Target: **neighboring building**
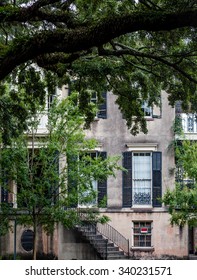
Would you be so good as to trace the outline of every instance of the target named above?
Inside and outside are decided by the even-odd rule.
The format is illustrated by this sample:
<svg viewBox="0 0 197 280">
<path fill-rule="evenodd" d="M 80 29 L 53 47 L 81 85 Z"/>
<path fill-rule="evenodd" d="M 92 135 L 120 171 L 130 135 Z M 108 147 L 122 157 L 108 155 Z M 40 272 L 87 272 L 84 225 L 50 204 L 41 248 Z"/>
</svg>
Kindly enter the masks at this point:
<svg viewBox="0 0 197 280">
<path fill-rule="evenodd" d="M 197 114 L 191 113 L 185 113 L 182 109 L 181 102 L 178 101 L 176 104 L 175 109 L 176 116 L 178 121 L 181 125 L 181 131 L 179 131 L 180 135 L 176 135 L 178 136 L 176 138 L 180 141 L 184 140 L 197 141 Z M 189 254 L 193 254 L 196 252 L 197 244 L 197 228 L 195 227 L 189 227 L 188 232 L 188 250 Z M 188 178 L 185 177 L 183 170 L 180 166 L 179 168 L 176 169 L 176 181 L 179 183 L 183 183 L 187 185 L 188 187 L 192 187 L 194 183 L 194 179 Z"/>
<path fill-rule="evenodd" d="M 106 182 L 94 182 L 94 186 L 98 193 L 97 200 L 92 203 L 97 203 L 106 196 L 107 204 L 105 208 L 99 208 L 101 214 L 107 215 L 110 219 L 109 224 L 118 232 L 129 241 L 129 254 L 131 258 L 188 258 L 189 251 L 188 227 L 170 226 L 170 216 L 165 206 L 161 203 L 159 199 L 165 192 L 167 188 L 173 189 L 175 184 L 175 170 L 174 153 L 170 148 L 171 144 L 174 139 L 173 124 L 175 117 L 175 109 L 169 106 L 166 92 L 162 92 L 161 97 L 161 108 L 149 108 L 145 102 L 143 107 L 147 121 L 148 130 L 148 134 L 141 133 L 136 136 L 132 136 L 127 127 L 124 119 L 115 102 L 116 96 L 111 93 L 103 95 L 105 101 L 101 106 L 99 111 L 90 129 L 85 131 L 87 138 L 94 138 L 98 140 L 99 144 L 95 151 L 91 151 L 93 156 L 100 154 L 107 156 L 122 156 L 120 164 L 129 171 L 116 171 L 116 178 L 110 176 Z M 59 259 L 95 259 L 97 257 L 89 243 L 80 240 L 80 234 L 75 230 L 66 230 L 60 224 L 52 239 L 46 236 L 42 239 L 46 241 L 42 245 L 46 252 L 52 252 L 57 255 Z M 13 233 L 9 237 L 1 239 L 4 244 L 0 249 L 4 252 L 8 251 L 13 253 Z M 17 233 L 18 239 L 17 251 L 25 251 L 21 246 L 21 237 L 24 230 L 19 229 Z M 64 89 L 62 95 L 65 98 L 68 93 L 68 89 Z M 43 124 L 40 129 L 44 131 L 44 125 L 47 120 L 43 116 Z M 1 201 L 5 195 L 1 192 Z M 96 102 L 96 96 L 94 96 L 93 102 Z M 30 231 L 27 234 L 31 235 Z"/>
</svg>

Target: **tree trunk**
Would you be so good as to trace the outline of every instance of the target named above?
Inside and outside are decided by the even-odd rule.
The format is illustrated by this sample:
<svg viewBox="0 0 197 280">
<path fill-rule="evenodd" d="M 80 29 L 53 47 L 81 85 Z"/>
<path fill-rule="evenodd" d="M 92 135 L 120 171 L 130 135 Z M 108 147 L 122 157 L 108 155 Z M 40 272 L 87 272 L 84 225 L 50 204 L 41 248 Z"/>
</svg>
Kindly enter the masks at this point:
<svg viewBox="0 0 197 280">
<path fill-rule="evenodd" d="M 34 232 L 33 247 L 33 260 L 36 260 L 37 248 L 37 218 L 35 215 L 34 219 L 34 223 L 33 228 Z"/>
</svg>

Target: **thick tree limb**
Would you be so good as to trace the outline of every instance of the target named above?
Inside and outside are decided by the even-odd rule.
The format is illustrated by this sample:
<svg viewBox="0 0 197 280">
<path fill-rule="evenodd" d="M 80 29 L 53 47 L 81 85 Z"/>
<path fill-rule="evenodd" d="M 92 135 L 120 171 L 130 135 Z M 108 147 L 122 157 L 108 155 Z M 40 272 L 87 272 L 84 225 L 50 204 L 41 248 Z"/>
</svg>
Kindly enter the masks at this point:
<svg viewBox="0 0 197 280">
<path fill-rule="evenodd" d="M 99 46 L 105 44 L 111 40 L 122 35 L 140 30 L 153 31 L 168 31 L 179 28 L 186 27 L 197 27 L 197 9 L 180 12 L 167 12 L 169 13 L 154 11 L 138 12 L 121 16 L 122 15 L 114 15 L 101 20 L 100 22 L 90 24 L 90 26 L 78 28 L 74 30 L 65 30 L 43 31 L 32 37 L 23 38 L 16 43 L 13 40 L 13 45 L 11 45 L 9 50 L 1 57 L 0 74 L 0 81 L 4 78 L 17 66 L 29 60 L 37 59 L 36 57 L 47 53 L 62 52 L 69 54 L 74 52 L 78 52 L 89 49 L 95 46 Z"/>
</svg>

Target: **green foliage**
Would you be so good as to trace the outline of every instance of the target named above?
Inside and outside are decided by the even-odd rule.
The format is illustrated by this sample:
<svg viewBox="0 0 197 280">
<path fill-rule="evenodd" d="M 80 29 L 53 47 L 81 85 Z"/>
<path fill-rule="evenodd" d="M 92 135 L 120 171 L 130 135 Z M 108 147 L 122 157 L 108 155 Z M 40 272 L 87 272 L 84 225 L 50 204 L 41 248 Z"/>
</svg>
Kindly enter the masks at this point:
<svg viewBox="0 0 197 280">
<path fill-rule="evenodd" d="M 168 206 L 169 212 L 171 216 L 171 223 L 176 225 L 183 226 L 187 224 L 190 226 L 196 226 L 197 224 L 197 185 L 193 186 L 193 188 L 189 188 L 186 186 L 182 187 L 184 186 L 177 185 L 175 189 L 173 191 L 169 190 L 165 193 L 163 200 L 164 204 Z"/>
<path fill-rule="evenodd" d="M 181 116 L 177 114 L 175 117 L 175 120 L 173 124 L 173 131 L 176 137 L 183 137 L 183 132 L 182 121 Z"/>
<path fill-rule="evenodd" d="M 55 93 L 56 82 L 55 78 L 56 77 L 49 72 L 41 74 L 35 67 L 31 66 L 27 66 L 25 70 L 20 68 L 14 73 L 10 77 L 7 81 L 0 84 L 0 130 L 1 142 L 6 145 L 11 143 L 10 142 L 20 136 L 23 132 L 27 130 L 30 124 L 35 113 L 44 109 L 46 101 L 46 90 L 50 94 Z"/>
<path fill-rule="evenodd" d="M 176 224 L 182 226 L 187 223 L 191 226 L 197 226 L 197 187 L 196 183 L 197 177 L 197 143 L 184 140 L 177 145 L 175 151 L 177 164 L 177 168 L 181 169 L 183 174 L 182 175 L 182 181 L 177 184 L 174 190 L 168 189 L 166 193 L 164 194 L 163 201 L 166 206 L 168 206 L 169 212 L 171 215 L 171 223 Z M 184 182 L 184 178 L 188 178 L 194 182 L 189 185 Z"/>
<path fill-rule="evenodd" d="M 0 164 L 1 168 L 0 181 L 4 189 L 12 193 L 10 183 L 14 181 L 17 185 L 17 208 L 5 208 L 9 210 L 1 214 L 7 218 L 2 221 L 2 234 L 9 228 L 5 223 L 10 217 L 17 218 L 17 223 L 28 226 L 33 226 L 35 233 L 38 226 L 40 226 L 48 233 L 52 232 L 56 223 L 61 221 L 66 228 L 71 228 L 80 222 L 80 216 L 77 210 L 73 206 L 73 202 L 77 203 L 88 204 L 94 199 L 97 194 L 92 186 L 93 180 L 101 180 L 105 179 L 109 176 L 114 176 L 114 171 L 119 168 L 117 163 L 120 158 L 108 158 L 104 160 L 101 157 L 93 158 L 89 156 L 88 151 L 94 150 L 97 144 L 94 139 L 86 140 L 83 128 L 85 116 L 76 105 L 77 94 L 66 99 L 56 103 L 55 102 L 48 113 L 48 134 L 40 139 L 35 135 L 38 122 L 32 122 L 33 128 L 29 135 L 25 134 L 11 142 L 9 146 L 4 146 L 0 152 Z M 103 223 L 105 218 L 100 218 L 98 212 L 93 209 L 89 211 L 90 218 L 96 220 L 101 219 Z"/>
<path fill-rule="evenodd" d="M 1 203 L 0 221 L 0 236 L 1 236 L 5 235 L 8 231 L 9 230 L 11 229 L 9 216 L 10 212 L 10 208 L 9 205 L 5 204 L 6 203 Z"/>
<path fill-rule="evenodd" d="M 181 165 L 185 173 L 185 177 L 187 177 L 196 181 L 197 181 L 197 143 L 185 140 L 186 141 L 183 141 L 179 147 L 176 152 L 178 160 L 178 165 Z"/>
<path fill-rule="evenodd" d="M 10 1 L 0 7 L 1 30 L 0 34 L 0 81 L 6 79 L 15 72 L 19 74 L 21 80 L 24 77 L 28 79 L 27 88 L 21 89 L 33 109 L 33 99 L 39 100 L 37 94 L 36 87 L 42 87 L 42 79 L 38 79 L 38 73 L 30 71 L 29 64 L 33 63 L 43 69 L 52 70 L 45 77 L 50 90 L 54 91 L 54 83 L 66 84 L 76 79 L 75 89 L 79 94 L 79 104 L 81 109 L 86 115 L 87 125 L 91 122 L 93 118 L 89 95 L 92 91 L 97 92 L 100 97 L 105 90 L 111 90 L 117 97 L 116 101 L 126 121 L 131 133 L 135 135 L 140 132 L 147 132 L 146 122 L 141 109 L 142 100 L 147 100 L 151 106 L 158 104 L 159 96 L 162 89 L 168 92 L 170 105 L 174 106 L 176 100 L 183 100 L 183 110 L 197 111 L 197 92 L 196 87 L 197 83 L 196 40 L 196 17 L 197 10 L 196 1 L 192 0 L 174 1 L 169 0 L 161 1 L 157 0 L 145 1 L 124 0 L 118 1 L 114 0 L 106 1 L 102 0 L 50 1 L 34 1 L 23 0 L 19 1 Z M 40 96 L 41 105 L 44 97 L 43 91 Z M 24 113 L 21 124 L 26 120 Z"/>
</svg>

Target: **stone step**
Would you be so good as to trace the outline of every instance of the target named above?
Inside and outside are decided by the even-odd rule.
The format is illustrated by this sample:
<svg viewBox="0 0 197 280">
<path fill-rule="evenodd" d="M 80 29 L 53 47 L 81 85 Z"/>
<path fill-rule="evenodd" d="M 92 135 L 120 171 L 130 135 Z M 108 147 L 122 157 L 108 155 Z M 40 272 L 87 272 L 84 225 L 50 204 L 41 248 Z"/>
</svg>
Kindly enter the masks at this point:
<svg viewBox="0 0 197 280">
<path fill-rule="evenodd" d="M 92 244 L 98 247 L 106 247 L 106 245 L 109 247 L 114 247 L 114 243 L 107 241 L 107 243 L 105 239 L 91 239 L 93 240 L 89 240 L 91 244 Z"/>
<path fill-rule="evenodd" d="M 127 256 L 125 256 L 124 252 L 120 250 L 118 246 L 116 246 L 113 242 L 106 239 L 103 235 L 98 233 L 94 228 L 95 227 L 82 226 L 78 226 L 77 228 L 80 233 L 81 231 L 82 236 L 84 236 L 96 250 L 103 259 L 115 259 L 113 260 L 120 259 L 127 259 Z M 106 246 L 107 248 L 107 256 L 106 253 Z"/>
<path fill-rule="evenodd" d="M 124 254 L 114 254 L 112 255 L 108 254 L 107 259 L 111 260 L 115 260 L 118 259 L 116 260 L 121 259 L 128 259 L 128 257 Z"/>
<path fill-rule="evenodd" d="M 112 256 L 115 255 L 124 255 L 124 252 L 119 250 L 118 251 L 114 250 L 115 251 L 108 251 L 108 255 Z"/>
<path fill-rule="evenodd" d="M 83 234 L 89 239 L 103 239 L 103 236 L 100 234 Z"/>
<path fill-rule="evenodd" d="M 78 231 L 80 231 L 82 233 L 92 234 L 96 234 L 96 230 L 91 229 L 79 228 L 78 227 Z"/>
<path fill-rule="evenodd" d="M 119 252 L 120 251 L 118 247 L 114 246 L 113 247 L 111 246 L 112 247 L 108 246 L 108 250 L 107 248 L 108 252 L 112 252 L 110 251 L 114 252 L 112 251 L 118 251 Z"/>
</svg>

